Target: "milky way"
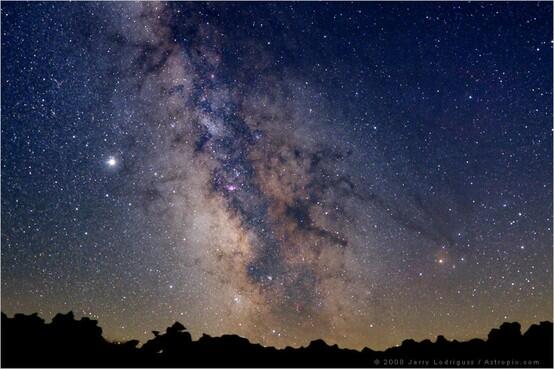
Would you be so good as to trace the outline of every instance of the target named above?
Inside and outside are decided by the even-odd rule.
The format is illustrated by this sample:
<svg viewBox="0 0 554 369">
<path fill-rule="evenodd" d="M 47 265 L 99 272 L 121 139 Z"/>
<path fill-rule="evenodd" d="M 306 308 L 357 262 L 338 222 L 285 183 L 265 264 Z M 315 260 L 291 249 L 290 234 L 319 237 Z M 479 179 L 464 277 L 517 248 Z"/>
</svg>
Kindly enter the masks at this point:
<svg viewBox="0 0 554 369">
<path fill-rule="evenodd" d="M 364 200 L 357 190 L 348 169 L 352 149 L 321 136 L 327 130 L 326 123 L 309 115 L 300 96 L 293 97 L 286 92 L 305 82 L 271 75 L 272 71 L 255 64 L 246 66 L 258 70 L 249 86 L 234 86 L 235 81 L 224 81 L 221 63 L 222 34 L 214 26 L 193 24 L 187 36 L 188 48 L 182 47 L 172 41 L 165 7 L 159 4 L 139 4 L 129 22 L 127 7 L 117 13 L 126 14 L 124 19 L 111 19 L 115 29 L 106 36 L 117 41 L 117 47 L 128 50 L 121 55 L 132 69 L 117 71 L 126 75 L 114 106 L 118 110 L 123 101 L 140 116 L 148 115 L 145 132 L 146 137 L 159 137 L 145 164 L 158 168 L 142 190 L 145 196 L 144 204 L 150 212 L 165 219 L 192 241 L 184 245 L 193 256 L 193 268 L 210 276 L 220 288 L 234 292 L 238 297 L 221 301 L 218 291 L 208 304 L 219 305 L 234 302 L 246 305 L 243 309 L 253 310 L 248 318 L 266 325 L 301 331 L 316 320 L 320 334 L 337 329 L 336 316 L 344 309 L 349 312 L 356 304 L 351 297 L 367 299 L 372 290 L 361 284 L 360 266 L 356 259 L 356 244 L 348 238 L 360 234 L 350 229 L 347 237 L 344 224 L 355 215 L 343 205 L 350 199 Z M 138 181 L 144 181 L 144 170 L 137 169 Z M 303 86 L 304 93 L 316 93 Z M 309 137 L 318 131 L 318 137 Z"/>
<path fill-rule="evenodd" d="M 302 345 L 318 337 L 345 347 L 387 347 L 408 337 L 427 338 L 441 333 L 458 339 L 479 336 L 504 320 L 518 320 L 526 324 L 552 318 L 551 178 L 552 61 L 551 4 L 438 5 L 331 4 L 256 4 L 149 3 L 3 4 L 2 113 L 2 247 L 3 311 L 39 311 L 48 316 L 68 309 L 98 318 L 110 339 L 150 338 L 150 331 L 180 320 L 194 335 L 235 333 L 268 345 Z M 467 41 L 487 23 L 485 39 L 457 47 L 452 40 Z M 455 25 L 477 15 L 480 19 L 468 23 L 465 34 Z M 395 24 L 399 11 L 411 22 Z M 507 39 L 512 51 L 492 36 Z M 529 27 L 528 40 L 517 29 Z M 29 17 L 39 19 L 38 25 L 28 24 Z"/>
</svg>

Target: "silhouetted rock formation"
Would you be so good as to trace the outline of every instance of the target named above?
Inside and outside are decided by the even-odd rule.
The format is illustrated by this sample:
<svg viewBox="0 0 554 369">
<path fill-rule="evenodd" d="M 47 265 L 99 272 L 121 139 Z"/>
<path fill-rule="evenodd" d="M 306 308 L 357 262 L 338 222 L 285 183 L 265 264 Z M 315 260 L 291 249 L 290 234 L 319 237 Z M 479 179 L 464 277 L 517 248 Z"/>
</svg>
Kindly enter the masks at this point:
<svg viewBox="0 0 554 369">
<path fill-rule="evenodd" d="M 152 367 L 216 367 L 220 366 L 229 367 L 243 366 L 290 367 L 431 367 L 435 366 L 458 367 L 552 367 L 553 327 L 551 321 L 533 325 L 522 335 L 520 323 L 503 323 L 500 328 L 491 330 L 486 341 L 476 338 L 466 342 L 450 341 L 439 335 L 434 343 L 427 339 L 420 342 L 408 339 L 399 346 L 380 352 L 365 348 L 361 351 L 341 349 L 336 345 L 330 346 L 322 340 L 312 341 L 307 347 L 278 349 L 251 343 L 246 339 L 235 335 L 226 335 L 219 337 L 203 336 L 195 342 L 181 323 L 176 322 L 163 333 L 153 331 L 154 337 L 139 348 L 137 340 L 120 343 L 105 341 L 97 321 L 85 318 L 76 321 L 72 313 L 57 314 L 49 325 L 36 314 L 29 315 L 17 314 L 11 319 L 2 312 L 2 354 L 1 363 L 3 367 L 97 367 L 127 367 L 131 366 Z"/>
</svg>

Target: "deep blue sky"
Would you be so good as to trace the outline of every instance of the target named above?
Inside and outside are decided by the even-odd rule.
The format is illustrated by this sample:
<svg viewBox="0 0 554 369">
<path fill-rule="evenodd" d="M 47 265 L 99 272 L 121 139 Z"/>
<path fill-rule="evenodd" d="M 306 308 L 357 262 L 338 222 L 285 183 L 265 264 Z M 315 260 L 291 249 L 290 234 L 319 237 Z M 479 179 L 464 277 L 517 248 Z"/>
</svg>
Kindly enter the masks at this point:
<svg viewBox="0 0 554 369">
<path fill-rule="evenodd" d="M 472 3 L 183 3 L 157 4 L 3 2 L 2 7 L 2 310 L 10 313 L 39 311 L 47 317 L 65 309 L 97 317 L 111 338 L 143 337 L 178 318 L 194 333 L 237 333 L 267 344 L 298 345 L 318 336 L 349 347 L 392 345 L 409 336 L 423 338 L 442 333 L 456 338 L 478 336 L 504 320 L 519 320 L 525 324 L 552 317 L 552 3 Z"/>
</svg>

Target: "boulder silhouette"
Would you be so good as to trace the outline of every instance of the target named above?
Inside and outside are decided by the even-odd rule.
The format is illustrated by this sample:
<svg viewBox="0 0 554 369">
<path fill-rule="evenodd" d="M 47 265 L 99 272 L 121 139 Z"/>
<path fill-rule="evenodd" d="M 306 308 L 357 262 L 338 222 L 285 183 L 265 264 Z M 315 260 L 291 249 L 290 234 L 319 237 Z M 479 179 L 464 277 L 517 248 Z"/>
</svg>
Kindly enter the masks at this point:
<svg viewBox="0 0 554 369">
<path fill-rule="evenodd" d="M 172 326 L 167 328 L 165 333 L 160 335 L 158 331 L 152 331 L 155 337 L 147 342 L 142 346 L 141 350 L 148 355 L 159 354 L 163 355 L 165 360 L 171 359 L 184 353 L 192 342 L 192 338 L 190 334 L 182 324 L 176 321 Z"/>
<path fill-rule="evenodd" d="M 521 325 L 516 322 L 511 323 L 505 322 L 497 329 L 492 329 L 488 335 L 488 342 L 491 344 L 500 344 L 513 342 L 517 342 L 522 338 L 521 331 Z"/>
</svg>

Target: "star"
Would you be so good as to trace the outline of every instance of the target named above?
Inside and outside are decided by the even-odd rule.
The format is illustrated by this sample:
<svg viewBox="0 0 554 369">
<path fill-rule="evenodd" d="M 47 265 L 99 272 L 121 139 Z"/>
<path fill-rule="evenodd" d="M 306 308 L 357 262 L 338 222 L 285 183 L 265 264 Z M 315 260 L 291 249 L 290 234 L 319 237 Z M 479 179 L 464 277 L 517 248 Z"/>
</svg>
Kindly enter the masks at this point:
<svg viewBox="0 0 554 369">
<path fill-rule="evenodd" d="M 116 158 L 114 156 L 111 156 L 106 160 L 106 164 L 110 167 L 115 167 L 117 164 L 118 163 Z"/>
</svg>

